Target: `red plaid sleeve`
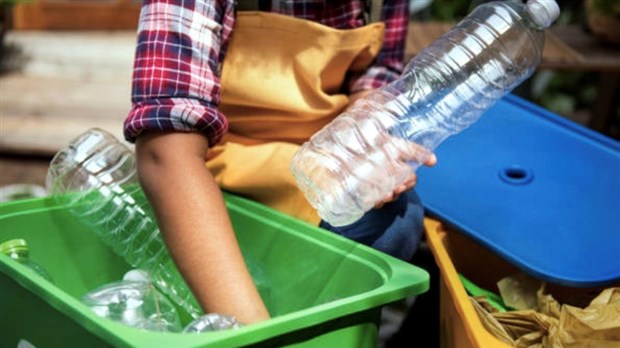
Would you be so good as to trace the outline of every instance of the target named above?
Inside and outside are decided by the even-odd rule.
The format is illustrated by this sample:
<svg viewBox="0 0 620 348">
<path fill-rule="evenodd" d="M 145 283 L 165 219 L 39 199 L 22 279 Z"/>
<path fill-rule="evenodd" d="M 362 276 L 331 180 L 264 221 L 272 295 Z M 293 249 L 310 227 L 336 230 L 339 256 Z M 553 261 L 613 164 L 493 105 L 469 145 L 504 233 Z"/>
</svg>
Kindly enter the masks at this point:
<svg viewBox="0 0 620 348">
<path fill-rule="evenodd" d="M 353 77 L 350 81 L 349 88 L 351 92 L 378 88 L 383 86 L 399 77 L 403 70 L 404 66 L 404 55 L 409 17 L 409 2 L 406 0 L 385 0 L 381 19 L 385 24 L 386 28 L 384 40 L 384 44 L 372 66 L 361 76 Z"/>
<path fill-rule="evenodd" d="M 132 143 L 140 133 L 146 130 L 200 131 L 207 136 L 210 146 L 216 144 L 227 129 L 226 118 L 217 110 L 220 100 L 220 79 L 218 71 L 234 24 L 234 0 L 144 0 L 140 18 L 132 84 L 132 108 L 124 124 L 125 138 Z M 375 62 L 363 75 L 352 78 L 349 88 L 352 92 L 380 87 L 397 78 L 402 73 L 408 18 L 408 0 L 384 0 L 382 19 L 386 25 L 384 44 Z M 316 21 L 338 29 L 347 29 L 364 25 L 362 13 L 363 2 L 359 0 L 311 1 L 297 0 L 293 2 L 281 1 L 272 11 Z"/>
<path fill-rule="evenodd" d="M 227 128 L 226 118 L 216 109 L 220 101 L 220 80 L 218 68 L 225 52 L 225 43 L 230 35 L 234 21 L 232 1 L 182 0 L 145 0 L 142 7 L 138 31 L 138 37 L 132 81 L 132 108 L 124 123 L 124 132 L 126 140 L 133 142 L 140 133 L 146 130 L 162 130 L 199 131 L 207 137 L 211 146 L 217 143 Z"/>
</svg>

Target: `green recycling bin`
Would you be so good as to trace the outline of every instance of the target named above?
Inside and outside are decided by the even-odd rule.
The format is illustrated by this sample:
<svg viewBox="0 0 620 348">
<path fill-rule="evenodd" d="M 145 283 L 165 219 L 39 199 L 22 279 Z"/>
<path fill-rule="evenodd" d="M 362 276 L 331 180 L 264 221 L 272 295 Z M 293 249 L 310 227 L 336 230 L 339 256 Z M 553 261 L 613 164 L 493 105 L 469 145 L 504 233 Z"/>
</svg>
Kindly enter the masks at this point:
<svg viewBox="0 0 620 348">
<path fill-rule="evenodd" d="M 87 292 L 104 284 L 119 280 L 131 267 L 99 240 L 95 233 L 75 219 L 68 210 L 49 197 L 0 204 L 0 242 L 17 238 L 27 239 L 31 258 L 45 268 L 53 279 L 51 283 L 4 255 L 0 255 L 0 329 L 2 333 L 2 346 L 15 347 L 22 341 L 36 347 L 248 347 L 376 347 L 381 308 L 386 304 L 425 292 L 429 285 L 428 273 L 422 269 L 365 246 L 290 217 L 257 203 L 231 194 L 224 195 L 244 255 L 260 265 L 260 273 L 252 275 L 268 281 L 268 289 L 261 292 L 273 319 L 234 330 L 195 334 L 151 332 L 129 327 L 98 316 L 78 300 Z"/>
</svg>

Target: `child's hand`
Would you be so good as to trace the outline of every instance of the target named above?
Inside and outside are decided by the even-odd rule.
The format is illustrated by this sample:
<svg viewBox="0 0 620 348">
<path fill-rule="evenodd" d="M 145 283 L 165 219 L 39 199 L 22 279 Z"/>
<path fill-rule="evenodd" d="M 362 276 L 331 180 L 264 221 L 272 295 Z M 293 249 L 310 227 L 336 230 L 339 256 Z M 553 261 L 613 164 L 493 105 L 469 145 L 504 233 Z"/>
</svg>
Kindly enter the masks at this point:
<svg viewBox="0 0 620 348">
<path fill-rule="evenodd" d="M 391 202 L 397 199 L 401 193 L 411 189 L 416 185 L 417 181 L 417 176 L 414 171 L 413 174 L 402 183 L 396 187 L 392 193 L 384 198 L 383 200 L 375 204 L 374 208 L 377 209 L 381 208 L 385 204 Z M 435 165 L 437 161 L 435 154 L 431 154 L 426 160 L 423 164 L 430 167 Z"/>
</svg>

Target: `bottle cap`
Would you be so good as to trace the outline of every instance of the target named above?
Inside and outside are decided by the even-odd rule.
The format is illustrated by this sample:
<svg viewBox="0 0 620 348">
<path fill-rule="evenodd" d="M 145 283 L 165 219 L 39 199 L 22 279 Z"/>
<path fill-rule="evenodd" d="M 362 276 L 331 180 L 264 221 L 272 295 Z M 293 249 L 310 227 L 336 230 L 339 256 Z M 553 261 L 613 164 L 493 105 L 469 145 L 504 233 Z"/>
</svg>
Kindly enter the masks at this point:
<svg viewBox="0 0 620 348">
<path fill-rule="evenodd" d="M 559 17 L 560 13 L 560 9 L 558 5 L 555 0 L 529 0 L 527 3 L 527 10 L 533 21 L 539 28 L 547 28 Z"/>
<path fill-rule="evenodd" d="M 10 240 L 3 242 L 0 246 L 0 252 L 4 254 L 8 254 L 12 252 L 19 251 L 27 251 L 28 247 L 26 241 L 23 239 L 12 239 L 14 240 Z"/>
</svg>

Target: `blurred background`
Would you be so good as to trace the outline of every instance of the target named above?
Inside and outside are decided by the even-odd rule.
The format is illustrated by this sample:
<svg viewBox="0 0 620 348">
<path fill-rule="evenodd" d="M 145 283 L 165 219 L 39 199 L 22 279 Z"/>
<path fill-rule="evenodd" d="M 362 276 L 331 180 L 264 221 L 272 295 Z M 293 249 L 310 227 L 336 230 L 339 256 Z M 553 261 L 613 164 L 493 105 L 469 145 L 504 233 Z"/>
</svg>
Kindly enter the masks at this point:
<svg viewBox="0 0 620 348">
<path fill-rule="evenodd" d="M 546 52 L 543 62 L 535 75 L 515 93 L 554 112 L 616 139 L 620 139 L 620 90 L 618 81 L 620 74 L 620 0 L 563 0 L 558 2 L 562 14 L 548 34 Z M 462 18 L 477 5 L 489 1 L 443 0 L 432 0 L 429 6 L 414 15 L 412 19 L 418 21 L 430 21 L 453 22 Z M 411 4 L 421 3 L 427 0 L 412 0 Z"/>
<path fill-rule="evenodd" d="M 137 25 L 141 0 L 0 0 L 1 9 L 0 18 L 0 189 L 4 198 L 8 194 L 29 194 L 18 189 L 5 189 L 16 184 L 43 185 L 48 162 L 57 150 L 78 134 L 90 127 L 102 127 L 122 139 L 122 123 L 130 107 L 130 84 Z M 515 93 L 564 117 L 611 138 L 620 140 L 620 0 L 559 0 L 562 16 L 548 32 L 543 61 L 534 76 L 517 89 Z M 412 57 L 484 0 L 410 0 L 411 18 L 407 48 L 407 60 Z"/>
</svg>

